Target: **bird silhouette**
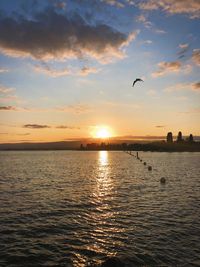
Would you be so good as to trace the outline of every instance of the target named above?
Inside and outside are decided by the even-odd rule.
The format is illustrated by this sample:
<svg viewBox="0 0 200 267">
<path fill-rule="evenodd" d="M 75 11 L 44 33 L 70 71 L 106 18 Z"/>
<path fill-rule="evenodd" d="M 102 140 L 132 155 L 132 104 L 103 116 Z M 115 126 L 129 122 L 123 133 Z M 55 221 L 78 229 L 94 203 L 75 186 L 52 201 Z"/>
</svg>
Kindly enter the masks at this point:
<svg viewBox="0 0 200 267">
<path fill-rule="evenodd" d="M 143 80 L 139 78 L 136 78 L 134 82 L 133 83 L 132 87 L 134 87 L 135 83 L 139 81 L 142 81 L 143 83 Z"/>
</svg>

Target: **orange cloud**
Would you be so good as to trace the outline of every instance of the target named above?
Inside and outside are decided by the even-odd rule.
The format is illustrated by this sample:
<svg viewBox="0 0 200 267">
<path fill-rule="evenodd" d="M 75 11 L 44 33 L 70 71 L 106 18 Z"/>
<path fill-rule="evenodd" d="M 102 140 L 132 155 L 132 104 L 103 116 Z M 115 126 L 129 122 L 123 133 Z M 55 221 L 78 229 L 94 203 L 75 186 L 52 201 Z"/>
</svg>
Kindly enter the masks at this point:
<svg viewBox="0 0 200 267">
<path fill-rule="evenodd" d="M 162 62 L 158 63 L 158 67 L 159 67 L 158 71 L 157 71 L 153 73 L 152 72 L 152 77 L 156 78 L 162 76 L 166 75 L 170 73 L 174 73 L 174 72 L 176 73 L 180 71 L 181 67 L 181 63 L 179 61 L 175 61 L 173 62 Z"/>
<path fill-rule="evenodd" d="M 200 1 L 198 0 L 189 0 L 191 1 L 185 0 L 144 0 L 146 1 L 141 1 L 141 3 L 139 3 L 139 7 L 142 9 L 147 10 L 154 10 L 161 9 L 167 13 L 172 14 L 186 14 L 190 16 L 190 18 L 199 18 L 200 16 Z"/>
<path fill-rule="evenodd" d="M 59 77 L 63 76 L 68 75 L 71 73 L 70 70 L 67 69 L 67 68 L 60 70 L 53 69 L 46 65 L 44 66 L 36 65 L 35 64 L 34 69 L 36 72 L 45 74 L 52 77 Z"/>
<path fill-rule="evenodd" d="M 195 64 L 199 66 L 200 66 L 200 49 L 196 49 L 194 50 L 193 51 L 192 58 Z"/>
<path fill-rule="evenodd" d="M 164 91 L 169 93 L 172 92 L 186 90 L 198 92 L 200 92 L 200 82 L 196 82 L 194 83 L 179 83 L 177 84 L 164 89 Z"/>
</svg>

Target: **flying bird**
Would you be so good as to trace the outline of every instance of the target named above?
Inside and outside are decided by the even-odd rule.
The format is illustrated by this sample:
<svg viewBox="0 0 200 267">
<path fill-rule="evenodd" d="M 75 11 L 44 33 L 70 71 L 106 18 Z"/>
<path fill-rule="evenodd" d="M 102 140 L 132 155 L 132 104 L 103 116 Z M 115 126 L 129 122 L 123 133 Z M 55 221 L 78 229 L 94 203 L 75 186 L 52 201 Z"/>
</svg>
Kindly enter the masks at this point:
<svg viewBox="0 0 200 267">
<path fill-rule="evenodd" d="M 139 81 L 142 81 L 143 83 L 143 80 L 139 78 L 136 78 L 134 82 L 133 83 L 132 87 L 134 87 L 135 83 Z"/>
</svg>

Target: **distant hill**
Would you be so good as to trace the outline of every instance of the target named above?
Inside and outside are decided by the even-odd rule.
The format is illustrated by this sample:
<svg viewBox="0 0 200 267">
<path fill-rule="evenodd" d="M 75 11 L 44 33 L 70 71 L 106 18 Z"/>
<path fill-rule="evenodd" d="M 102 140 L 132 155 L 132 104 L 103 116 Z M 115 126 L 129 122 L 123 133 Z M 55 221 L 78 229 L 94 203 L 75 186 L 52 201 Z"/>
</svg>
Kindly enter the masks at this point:
<svg viewBox="0 0 200 267">
<path fill-rule="evenodd" d="M 79 141 L 62 141 L 58 142 L 53 142 L 35 143 L 27 143 L 29 142 L 23 143 L 10 143 L 0 144 L 0 150 L 65 150 L 76 149 L 80 147 L 81 142 Z"/>
</svg>

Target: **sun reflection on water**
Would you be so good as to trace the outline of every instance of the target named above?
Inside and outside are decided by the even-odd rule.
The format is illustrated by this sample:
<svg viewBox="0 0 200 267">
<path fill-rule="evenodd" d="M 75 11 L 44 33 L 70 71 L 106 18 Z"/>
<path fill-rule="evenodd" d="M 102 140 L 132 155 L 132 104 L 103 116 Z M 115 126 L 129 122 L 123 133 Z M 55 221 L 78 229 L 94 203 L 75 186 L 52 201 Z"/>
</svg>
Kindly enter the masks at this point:
<svg viewBox="0 0 200 267">
<path fill-rule="evenodd" d="M 106 151 L 99 151 L 99 165 L 104 166 L 108 163 L 108 152 Z"/>
<path fill-rule="evenodd" d="M 74 265 L 80 267 L 86 266 L 88 261 L 95 266 L 100 264 L 105 258 L 110 257 L 116 257 L 118 248 L 123 247 L 123 238 L 116 238 L 117 235 L 121 236 L 124 231 L 123 227 L 117 221 L 119 210 L 117 209 L 118 203 L 113 202 L 115 197 L 115 182 L 113 171 L 112 156 L 109 152 L 105 151 L 100 151 L 95 155 L 97 156 L 96 161 L 95 167 L 93 184 L 91 197 L 89 202 L 92 204 L 92 208 L 88 212 L 86 218 L 87 224 L 89 227 L 87 234 L 88 242 L 81 246 L 81 251 L 89 251 L 90 255 L 95 255 L 99 254 L 101 256 L 94 259 L 90 259 L 85 255 L 79 252 L 75 254 Z M 81 238 L 85 239 L 85 233 L 79 235 L 79 241 Z"/>
<path fill-rule="evenodd" d="M 109 194 L 112 189 L 111 171 L 109 163 L 108 151 L 99 151 L 98 158 L 98 167 L 96 180 L 97 184 L 97 193 L 98 197 L 105 196 Z"/>
</svg>

